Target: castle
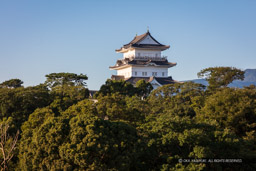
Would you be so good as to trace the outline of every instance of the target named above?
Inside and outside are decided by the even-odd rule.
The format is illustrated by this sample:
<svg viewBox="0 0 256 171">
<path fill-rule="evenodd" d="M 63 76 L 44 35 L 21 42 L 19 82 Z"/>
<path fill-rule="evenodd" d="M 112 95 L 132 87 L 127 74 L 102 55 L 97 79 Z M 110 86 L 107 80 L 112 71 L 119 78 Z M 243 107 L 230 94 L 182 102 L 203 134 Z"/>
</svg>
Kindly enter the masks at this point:
<svg viewBox="0 0 256 171">
<path fill-rule="evenodd" d="M 123 53 L 123 59 L 119 59 L 114 66 L 108 67 L 112 70 L 117 70 L 117 75 L 112 75 L 111 80 L 124 80 L 134 85 L 136 84 L 136 82 L 142 79 L 146 81 L 151 83 L 154 89 L 160 86 L 167 84 L 172 84 L 178 81 L 173 80 L 171 76 L 168 76 L 168 68 L 176 66 L 176 63 L 168 62 L 167 56 L 162 56 L 161 53 L 163 51 L 169 49 L 170 45 L 164 45 L 160 43 L 155 39 L 151 35 L 149 31 L 143 34 L 138 36 L 136 35 L 133 40 L 129 43 L 124 45 L 119 49 L 115 50 L 119 53 Z"/>
</svg>

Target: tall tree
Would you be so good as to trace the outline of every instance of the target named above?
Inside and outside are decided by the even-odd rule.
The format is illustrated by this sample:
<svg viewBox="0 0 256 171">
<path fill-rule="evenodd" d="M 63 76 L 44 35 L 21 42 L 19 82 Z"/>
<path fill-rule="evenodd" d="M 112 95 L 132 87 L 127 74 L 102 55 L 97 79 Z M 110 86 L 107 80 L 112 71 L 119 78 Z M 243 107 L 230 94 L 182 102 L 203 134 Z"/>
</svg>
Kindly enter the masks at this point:
<svg viewBox="0 0 256 171">
<path fill-rule="evenodd" d="M 148 145 L 147 151 L 151 149 L 151 155 L 147 165 L 151 166 L 150 170 L 213 170 L 217 169 L 224 170 L 250 170 L 254 168 L 255 164 L 248 163 L 244 162 L 242 166 L 241 163 L 213 163 L 215 164 L 200 162 L 190 162 L 186 163 L 178 162 L 178 159 L 203 159 L 207 158 L 214 159 L 222 159 L 231 158 L 238 159 L 242 158 L 243 160 L 248 161 L 255 156 L 255 152 L 249 149 L 251 145 L 248 141 L 244 141 L 238 137 L 228 129 L 219 129 L 213 122 L 209 123 L 201 123 L 194 120 L 187 116 L 181 116 L 177 115 L 175 109 L 165 114 L 161 114 L 140 127 L 143 129 L 142 134 L 147 139 Z"/>
<path fill-rule="evenodd" d="M 22 134 L 19 155 L 19 164 L 21 170 L 134 170 L 141 162 L 137 160 L 140 153 L 136 149 L 139 137 L 137 134 L 136 129 L 124 123 L 107 121 L 99 118 L 92 113 L 95 109 L 88 109 L 87 106 L 92 104 L 88 101 L 84 101 L 71 107 L 61 116 L 55 116 L 51 109 L 48 108 L 38 109 L 30 116 L 28 121 L 22 126 Z"/>
<path fill-rule="evenodd" d="M 1 171 L 9 170 L 8 165 L 11 161 L 12 157 L 13 158 L 16 147 L 16 146 L 18 139 L 19 132 L 18 130 L 15 137 L 10 137 L 8 133 L 9 124 L 1 124 L 0 127 L 0 163 Z"/>
<path fill-rule="evenodd" d="M 238 80 L 243 80 L 244 78 L 244 74 L 245 72 L 241 70 L 234 67 L 210 67 L 202 70 L 197 74 L 199 78 L 206 78 L 209 84 L 209 89 L 213 90 L 214 89 L 224 87 L 231 83 L 235 80 L 240 79 Z"/>
<path fill-rule="evenodd" d="M 0 84 L 0 88 L 17 88 L 22 86 L 23 83 L 24 82 L 19 79 L 11 79 L 6 81 L 5 81 Z"/>
<path fill-rule="evenodd" d="M 165 85 L 160 87 L 153 91 L 152 92 L 147 100 L 149 103 L 151 107 L 151 112 L 149 113 L 153 114 L 153 118 L 156 115 L 160 115 L 163 113 L 168 113 L 170 109 L 171 110 L 176 110 L 176 114 L 179 115 L 187 115 L 191 116 L 191 117 L 195 115 L 195 113 L 194 109 L 203 103 L 205 91 L 204 92 L 205 86 L 203 85 L 191 82 L 186 82 L 184 83 L 180 83 Z"/>
<path fill-rule="evenodd" d="M 102 85 L 99 91 L 99 92 L 96 93 L 96 96 L 99 96 L 100 94 L 104 96 L 109 95 L 116 93 L 118 93 L 124 95 L 132 96 L 136 94 L 136 90 L 133 86 L 133 85 L 128 82 L 127 82 L 123 80 L 118 81 L 114 80 L 112 80 L 108 79 L 105 83 L 106 84 Z"/>
<path fill-rule="evenodd" d="M 227 128 L 233 131 L 237 135 L 241 137 L 246 135 L 250 132 L 256 131 L 256 89 L 242 89 L 224 88 L 209 96 L 200 110 L 198 110 L 196 118 L 203 122 L 207 123 L 215 121 L 219 127 L 223 129 Z"/>
<path fill-rule="evenodd" d="M 86 75 L 82 74 L 78 75 L 73 73 L 66 73 L 63 72 L 59 73 L 53 73 L 46 75 L 47 80 L 46 81 L 45 83 L 51 88 L 59 85 L 63 85 L 80 86 L 84 86 L 86 85 L 85 80 L 89 79 L 88 78 Z"/>
<path fill-rule="evenodd" d="M 144 80 L 141 80 L 137 81 L 135 86 L 137 90 L 137 94 L 143 98 L 144 98 L 148 97 L 150 93 L 153 89 L 152 85 L 148 82 L 147 82 Z"/>
<path fill-rule="evenodd" d="M 67 73 L 61 72 L 63 73 L 53 73 L 46 75 L 47 80 L 45 82 L 46 86 L 47 84 L 51 89 L 50 93 L 53 100 L 52 104 L 51 105 L 55 112 L 59 113 L 66 110 L 69 107 L 81 100 L 83 100 L 89 97 L 89 92 L 87 88 L 85 88 L 86 84 L 85 82 L 88 78 L 86 75 L 82 74 L 78 75 L 73 73 Z"/>
<path fill-rule="evenodd" d="M 4 88 L 0 89 L 0 120 L 8 119 L 10 116 L 13 120 L 14 124 L 16 128 L 17 131 L 22 124 L 22 123 L 27 120 L 30 114 L 33 113 L 36 108 L 44 107 L 49 105 L 51 102 L 49 91 L 45 85 L 39 85 L 37 86 L 24 88 L 24 87 L 15 88 L 15 89 Z"/>
</svg>

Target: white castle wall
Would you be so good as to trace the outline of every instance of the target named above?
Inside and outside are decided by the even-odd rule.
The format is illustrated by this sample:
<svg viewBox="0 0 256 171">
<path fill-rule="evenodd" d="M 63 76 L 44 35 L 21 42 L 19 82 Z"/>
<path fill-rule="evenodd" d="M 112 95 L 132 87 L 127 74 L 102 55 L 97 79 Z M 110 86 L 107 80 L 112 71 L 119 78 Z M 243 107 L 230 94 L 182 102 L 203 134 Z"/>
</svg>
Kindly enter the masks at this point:
<svg viewBox="0 0 256 171">
<path fill-rule="evenodd" d="M 129 50 L 129 51 L 123 54 L 124 59 L 125 58 L 129 58 L 135 56 L 135 50 Z"/>
<path fill-rule="evenodd" d="M 145 50 L 135 50 L 135 56 L 137 57 L 141 56 L 142 57 L 146 56 L 149 57 L 161 57 L 161 51 L 159 50 L 160 51 Z"/>
<path fill-rule="evenodd" d="M 126 78 L 128 78 L 132 76 L 132 67 L 127 67 L 129 68 L 125 68 L 123 69 L 117 70 L 117 75 L 121 75 L 125 77 Z"/>
<path fill-rule="evenodd" d="M 168 68 L 153 67 L 147 66 L 149 67 L 130 67 L 118 70 L 117 71 L 117 75 L 121 75 L 125 77 L 126 78 L 133 77 L 149 77 L 153 76 L 158 77 L 167 77 L 168 75 Z"/>
<path fill-rule="evenodd" d="M 151 50 L 139 50 L 135 49 L 137 50 L 130 50 L 122 55 L 124 56 L 122 57 L 126 58 L 135 57 L 133 56 L 140 57 L 146 57 L 144 56 L 149 57 L 161 57 L 161 53 L 160 49 L 159 51 L 153 50 L 155 51 Z"/>
<path fill-rule="evenodd" d="M 149 67 L 149 66 L 147 67 L 133 67 L 132 70 L 132 76 L 143 77 L 149 77 L 153 76 L 158 77 L 167 77 L 168 75 L 168 68 L 153 67 Z M 148 73 L 146 75 L 144 74 L 143 76 L 143 72 L 146 73 L 144 72 Z M 153 72 L 158 73 L 155 75 L 153 75 Z M 137 75 L 134 73 L 137 72 Z"/>
</svg>

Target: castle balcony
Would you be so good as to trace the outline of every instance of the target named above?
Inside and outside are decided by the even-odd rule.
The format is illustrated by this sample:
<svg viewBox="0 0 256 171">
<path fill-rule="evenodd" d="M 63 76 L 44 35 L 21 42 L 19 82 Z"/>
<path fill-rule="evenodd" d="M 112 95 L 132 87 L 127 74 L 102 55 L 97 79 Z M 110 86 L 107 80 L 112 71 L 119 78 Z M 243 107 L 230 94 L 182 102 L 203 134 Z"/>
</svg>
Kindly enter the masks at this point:
<svg viewBox="0 0 256 171">
<path fill-rule="evenodd" d="M 133 59 L 138 60 L 146 60 L 161 61 L 166 61 L 167 60 L 167 56 L 156 57 L 146 56 L 133 56 L 128 58 L 131 60 L 135 60 Z"/>
</svg>

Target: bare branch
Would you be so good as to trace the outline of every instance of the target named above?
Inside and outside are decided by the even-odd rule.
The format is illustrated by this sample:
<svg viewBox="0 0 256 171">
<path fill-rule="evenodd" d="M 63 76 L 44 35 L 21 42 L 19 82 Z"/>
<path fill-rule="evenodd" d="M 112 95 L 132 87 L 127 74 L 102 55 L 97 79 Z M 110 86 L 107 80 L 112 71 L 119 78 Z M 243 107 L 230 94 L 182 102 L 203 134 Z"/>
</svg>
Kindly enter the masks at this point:
<svg viewBox="0 0 256 171">
<path fill-rule="evenodd" d="M 15 150 L 18 139 L 19 134 L 19 130 L 13 138 L 9 136 L 8 131 L 9 125 L 5 125 L 1 124 L 0 127 L 0 151 L 2 152 L 2 156 L 3 156 L 0 163 L 1 171 L 3 170 L 4 171 L 8 169 L 8 163 L 12 158 L 14 154 L 14 150 Z M 12 140 L 9 142 L 10 138 Z"/>
</svg>

